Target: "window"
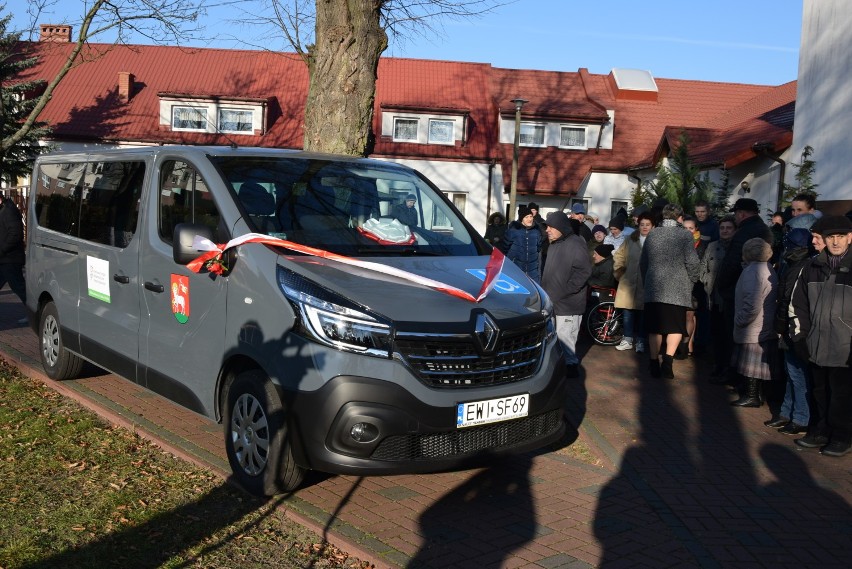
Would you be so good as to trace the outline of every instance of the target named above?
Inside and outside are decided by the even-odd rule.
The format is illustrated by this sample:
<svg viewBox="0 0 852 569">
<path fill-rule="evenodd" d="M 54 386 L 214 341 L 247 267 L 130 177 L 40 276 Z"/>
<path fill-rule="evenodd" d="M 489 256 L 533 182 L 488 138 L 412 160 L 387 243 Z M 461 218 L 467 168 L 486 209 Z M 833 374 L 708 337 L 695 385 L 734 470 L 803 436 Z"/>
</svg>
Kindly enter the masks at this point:
<svg viewBox="0 0 852 569">
<path fill-rule="evenodd" d="M 79 225 L 76 214 L 79 210 L 79 195 L 78 188 L 82 187 L 82 180 L 86 167 L 85 163 L 67 163 L 51 164 L 46 163 L 41 165 L 36 188 L 36 199 L 35 212 L 39 226 L 68 235 L 78 235 Z M 59 186 L 59 182 L 64 182 L 63 187 Z"/>
<path fill-rule="evenodd" d="M 240 133 L 253 133 L 253 114 L 252 110 L 222 109 L 219 112 L 219 130 L 223 132 Z"/>
<path fill-rule="evenodd" d="M 162 165 L 159 189 L 159 235 L 165 242 L 172 243 L 174 230 L 177 225 L 183 223 L 192 223 L 206 226 L 213 230 L 216 243 L 225 243 L 229 238 L 220 226 L 221 218 L 212 196 L 203 180 L 193 166 L 181 161 L 167 161 Z"/>
<path fill-rule="evenodd" d="M 400 118 L 394 118 L 393 141 L 404 141 L 417 142 L 418 138 L 418 119 Z"/>
<path fill-rule="evenodd" d="M 454 131 L 455 122 L 451 120 L 429 119 L 429 135 L 428 139 L 429 143 L 440 144 L 454 144 L 455 140 Z"/>
<path fill-rule="evenodd" d="M 126 248 L 135 233 L 139 210 L 139 204 L 145 173 L 145 163 L 140 161 L 126 162 L 108 161 L 90 163 L 85 176 L 84 186 L 87 190 L 81 201 L 80 217 L 86 222 L 80 225 L 80 237 L 95 242 L 122 248 Z"/>
<path fill-rule="evenodd" d="M 519 144 L 523 146 L 544 146 L 545 125 L 541 124 L 525 123 L 521 123 Z"/>
<path fill-rule="evenodd" d="M 207 108 L 173 106 L 172 111 L 172 128 L 176 130 L 195 130 L 206 131 L 208 122 L 207 119 Z"/>
<path fill-rule="evenodd" d="M 586 130 L 584 127 L 562 126 L 560 132 L 560 141 L 559 146 L 565 148 L 586 148 Z"/>
<path fill-rule="evenodd" d="M 628 211 L 628 205 L 629 205 L 627 201 L 616 201 L 614 200 L 611 205 L 611 214 L 609 220 L 613 219 L 617 215 L 619 210 L 623 208 L 626 211 Z"/>
</svg>

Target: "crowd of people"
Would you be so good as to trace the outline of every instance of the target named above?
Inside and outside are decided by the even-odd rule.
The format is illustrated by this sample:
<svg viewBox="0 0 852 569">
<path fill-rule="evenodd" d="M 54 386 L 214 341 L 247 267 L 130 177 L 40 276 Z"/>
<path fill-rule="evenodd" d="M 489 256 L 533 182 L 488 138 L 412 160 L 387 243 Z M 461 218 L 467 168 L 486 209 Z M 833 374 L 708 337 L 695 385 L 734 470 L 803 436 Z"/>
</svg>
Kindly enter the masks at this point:
<svg viewBox="0 0 852 569">
<path fill-rule="evenodd" d="M 717 219 L 706 202 L 697 202 L 689 214 L 679 205 L 658 201 L 651 207 L 640 204 L 629 215 L 623 209 L 604 225 L 579 202 L 568 212 L 552 212 L 543 220 L 535 203 L 519 206 L 518 219 L 507 224 L 501 214 L 492 214 L 485 237 L 546 291 L 555 305 L 557 335 L 564 351 L 569 377 L 578 377 L 577 339 L 592 289 L 613 290 L 615 306 L 623 313 L 623 337 L 615 350 L 633 350 L 647 358 L 647 373 L 653 378 L 674 378 L 677 359 L 703 356 L 716 363 L 710 374 L 711 383 L 730 386 L 736 397 L 730 405 L 760 408 L 774 392 L 779 395 L 771 406 L 774 412 L 764 424 L 786 435 L 803 435 L 793 441 L 803 448 L 818 448 L 827 456 L 841 457 L 852 450 L 852 249 L 852 211 L 844 216 L 822 216 L 812 195 L 800 194 L 784 212 L 775 212 L 769 225 L 761 218 L 758 204 L 751 198 L 738 199 L 729 212 Z"/>
</svg>

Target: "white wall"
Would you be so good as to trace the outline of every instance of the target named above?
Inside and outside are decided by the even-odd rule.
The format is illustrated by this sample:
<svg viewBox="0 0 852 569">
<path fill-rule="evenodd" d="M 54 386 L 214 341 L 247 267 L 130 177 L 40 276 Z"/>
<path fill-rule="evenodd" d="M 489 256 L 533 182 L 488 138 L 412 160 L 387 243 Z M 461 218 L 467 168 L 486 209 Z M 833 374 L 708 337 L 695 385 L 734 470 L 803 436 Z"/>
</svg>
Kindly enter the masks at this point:
<svg viewBox="0 0 852 569">
<path fill-rule="evenodd" d="M 792 161 L 799 163 L 802 150 L 807 144 L 815 150 L 811 158 L 817 162 L 813 181 L 818 184 L 818 202 L 852 199 L 852 160 L 849 155 L 849 134 L 852 130 L 852 91 L 849 87 L 852 69 L 852 4 L 848 0 L 804 0 L 793 146 L 790 153 Z M 787 168 L 786 183 L 794 183 L 795 168 Z"/>
</svg>

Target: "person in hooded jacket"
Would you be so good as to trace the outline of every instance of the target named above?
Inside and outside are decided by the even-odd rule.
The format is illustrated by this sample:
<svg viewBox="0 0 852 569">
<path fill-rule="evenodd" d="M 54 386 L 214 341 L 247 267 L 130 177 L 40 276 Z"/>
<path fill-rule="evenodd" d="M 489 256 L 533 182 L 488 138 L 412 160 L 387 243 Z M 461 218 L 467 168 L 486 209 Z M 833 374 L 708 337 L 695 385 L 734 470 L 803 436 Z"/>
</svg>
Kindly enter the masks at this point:
<svg viewBox="0 0 852 569">
<path fill-rule="evenodd" d="M 774 320 L 778 286 L 777 275 L 769 262 L 772 256 L 772 245 L 761 237 L 756 237 L 744 242 L 741 252 L 744 265 L 735 289 L 734 349 L 731 360 L 736 370 L 745 380 L 744 393 L 730 405 L 745 407 L 760 407 L 762 403 L 762 383 L 773 379 L 778 374 L 775 364 L 777 357 L 777 336 L 774 326 Z"/>
<path fill-rule="evenodd" d="M 779 433 L 792 435 L 806 432 L 810 420 L 809 395 L 809 387 L 810 381 L 807 361 L 802 361 L 795 352 L 790 335 L 790 312 L 793 289 L 797 279 L 812 253 L 810 232 L 804 228 L 797 228 L 789 231 L 783 238 L 783 252 L 779 260 L 779 290 L 774 322 L 776 333 L 780 334 L 779 345 L 783 352 L 784 364 L 786 375 L 786 386 L 784 398 L 778 413 L 763 423 L 768 427 L 779 428 Z"/>
<path fill-rule="evenodd" d="M 0 288 L 4 287 L 7 282 L 10 288 L 20 299 L 22 303 L 26 304 L 26 290 L 23 269 L 25 261 L 24 231 L 22 217 L 20 211 L 12 200 L 0 194 Z M 24 324 L 27 320 L 21 320 L 18 324 Z"/>
<path fill-rule="evenodd" d="M 493 212 L 488 218 L 488 223 L 484 237 L 487 242 L 505 254 L 505 234 L 507 230 L 507 225 L 505 216 L 500 212 Z"/>
<path fill-rule="evenodd" d="M 541 231 L 534 220 L 534 216 L 528 207 L 521 205 L 518 210 L 518 219 L 509 224 L 505 234 L 505 240 L 506 256 L 517 265 L 532 279 L 537 283 L 541 282 L 540 265 L 540 255 L 543 240 Z"/>
<path fill-rule="evenodd" d="M 592 257 L 593 265 L 591 274 L 588 281 L 589 286 L 594 287 L 613 289 L 617 287 L 618 283 L 613 274 L 613 246 L 606 244 L 599 244 L 594 250 Z"/>
<path fill-rule="evenodd" d="M 579 359 L 576 352 L 576 344 L 587 299 L 587 282 L 592 271 L 591 260 L 587 251 L 585 240 L 577 234 L 579 227 L 575 228 L 571 222 L 579 223 L 575 220 L 570 220 L 564 212 L 551 212 L 546 219 L 548 237 L 550 244 L 548 259 L 542 278 L 542 287 L 552 300 L 556 317 L 557 336 L 562 346 L 568 377 L 578 377 Z"/>
</svg>

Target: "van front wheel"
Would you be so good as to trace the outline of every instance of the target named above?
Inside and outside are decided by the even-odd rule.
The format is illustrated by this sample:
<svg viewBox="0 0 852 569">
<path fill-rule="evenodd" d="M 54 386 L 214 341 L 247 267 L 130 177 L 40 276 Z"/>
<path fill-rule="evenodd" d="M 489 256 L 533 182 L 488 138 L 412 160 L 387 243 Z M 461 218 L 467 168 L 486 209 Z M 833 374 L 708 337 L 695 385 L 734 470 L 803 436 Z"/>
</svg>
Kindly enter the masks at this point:
<svg viewBox="0 0 852 569">
<path fill-rule="evenodd" d="M 78 376 L 82 368 L 83 359 L 65 349 L 61 337 L 61 330 L 57 308 L 53 302 L 48 302 L 43 308 L 40 315 L 40 328 L 41 333 L 40 348 L 41 361 L 46 374 L 52 379 L 57 380 L 73 379 Z"/>
<path fill-rule="evenodd" d="M 255 495 L 270 496 L 297 488 L 304 478 L 304 469 L 295 464 L 288 437 L 283 405 L 273 385 L 261 371 L 252 370 L 238 374 L 226 388 L 224 424 L 226 451 L 231 468 L 238 482 L 247 490 Z"/>
</svg>

